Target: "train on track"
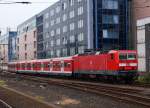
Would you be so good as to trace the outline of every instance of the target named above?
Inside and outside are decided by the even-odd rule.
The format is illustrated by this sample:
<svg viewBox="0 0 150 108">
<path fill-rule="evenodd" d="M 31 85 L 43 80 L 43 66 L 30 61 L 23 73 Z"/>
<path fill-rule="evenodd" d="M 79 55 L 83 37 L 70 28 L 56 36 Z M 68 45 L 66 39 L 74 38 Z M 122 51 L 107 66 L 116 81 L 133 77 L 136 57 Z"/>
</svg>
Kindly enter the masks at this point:
<svg viewBox="0 0 150 108">
<path fill-rule="evenodd" d="M 8 70 L 14 72 L 18 73 L 31 74 L 37 74 L 41 75 L 42 74 L 60 76 L 64 76 L 79 77 L 79 78 L 83 77 L 98 78 L 103 78 L 101 77 L 108 78 L 117 78 L 121 79 L 132 80 L 137 74 L 138 61 L 137 58 L 137 52 L 134 50 L 111 50 L 111 51 L 103 53 L 99 52 L 83 54 L 81 54 L 69 57 L 53 58 L 48 59 L 32 60 L 27 61 L 11 62 L 8 65 Z"/>
</svg>

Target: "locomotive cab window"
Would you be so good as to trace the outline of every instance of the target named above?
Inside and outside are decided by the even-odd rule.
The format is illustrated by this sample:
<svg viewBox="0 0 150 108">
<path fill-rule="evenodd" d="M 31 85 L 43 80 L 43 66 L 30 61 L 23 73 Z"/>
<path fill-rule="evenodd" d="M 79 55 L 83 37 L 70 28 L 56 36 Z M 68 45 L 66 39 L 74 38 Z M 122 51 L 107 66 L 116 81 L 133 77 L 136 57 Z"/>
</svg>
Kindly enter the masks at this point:
<svg viewBox="0 0 150 108">
<path fill-rule="evenodd" d="M 128 60 L 135 60 L 136 58 L 136 54 L 128 54 Z"/>
<path fill-rule="evenodd" d="M 120 54 L 119 57 L 120 60 L 127 60 L 127 54 Z"/>
</svg>

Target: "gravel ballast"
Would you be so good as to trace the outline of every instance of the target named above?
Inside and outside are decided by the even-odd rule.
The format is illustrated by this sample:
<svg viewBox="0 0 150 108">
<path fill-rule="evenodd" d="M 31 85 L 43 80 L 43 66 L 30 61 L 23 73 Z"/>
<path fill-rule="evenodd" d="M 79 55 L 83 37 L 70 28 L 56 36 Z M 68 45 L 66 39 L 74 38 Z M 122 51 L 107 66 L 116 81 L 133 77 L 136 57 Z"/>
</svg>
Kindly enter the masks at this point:
<svg viewBox="0 0 150 108">
<path fill-rule="evenodd" d="M 143 107 L 138 105 L 125 103 L 125 102 L 117 100 L 115 100 L 112 98 L 107 97 L 89 93 L 76 90 L 60 86 L 52 85 L 45 84 L 36 82 L 19 79 L 13 78 L 8 78 L 4 76 L 0 76 L 0 84 L 2 84 L 11 88 L 19 91 L 34 97 L 40 100 L 44 100 L 45 101 L 63 108 L 143 108 Z"/>
</svg>

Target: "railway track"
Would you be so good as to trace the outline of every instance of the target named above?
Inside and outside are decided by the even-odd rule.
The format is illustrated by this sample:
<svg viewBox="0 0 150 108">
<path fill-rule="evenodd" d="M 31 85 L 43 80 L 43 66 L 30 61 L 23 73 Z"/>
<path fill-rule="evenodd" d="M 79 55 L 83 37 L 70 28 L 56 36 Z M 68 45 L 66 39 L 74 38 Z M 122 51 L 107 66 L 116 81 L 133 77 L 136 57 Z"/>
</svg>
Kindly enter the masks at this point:
<svg viewBox="0 0 150 108">
<path fill-rule="evenodd" d="M 45 102 L 42 100 L 37 99 L 34 97 L 27 95 L 23 93 L 10 88 L 4 85 L 0 85 L 0 108 L 60 108 L 50 103 Z"/>
<path fill-rule="evenodd" d="M 56 80 L 50 79 L 51 80 L 47 79 L 42 79 L 44 78 L 37 79 L 31 78 L 31 80 L 38 81 L 43 81 L 41 82 L 46 83 L 54 85 L 60 85 L 62 86 L 71 88 L 83 91 L 92 93 L 100 95 L 108 96 L 113 98 L 116 99 L 132 103 L 138 104 L 144 106 L 142 107 L 146 107 L 150 108 L 150 98 L 141 94 L 142 91 L 143 93 L 143 90 L 130 88 L 120 87 L 115 86 L 115 87 L 109 85 L 101 84 L 103 85 L 99 84 L 90 84 L 81 82 L 73 81 L 69 82 L 71 81 Z"/>
<path fill-rule="evenodd" d="M 0 97 L 2 100 L 0 102 L 2 106 L 0 106 L 0 108 L 59 108 L 49 103 L 43 102 L 45 101 L 38 100 L 33 97 L 27 95 L 17 91 L 9 88 L 7 87 L 0 86 Z"/>
<path fill-rule="evenodd" d="M 87 92 L 94 93 L 94 94 L 108 96 L 114 99 L 125 101 L 129 103 L 129 102 L 131 103 L 138 104 L 144 107 L 150 108 L 150 97 L 146 96 L 143 94 L 141 93 L 147 88 L 141 88 L 139 87 L 138 89 L 133 87 L 119 86 L 107 84 L 103 84 L 93 83 L 77 81 L 69 80 L 55 79 L 51 79 L 47 78 L 39 77 L 24 75 L 19 75 L 19 78 L 22 79 L 34 81 L 41 83 L 44 83 L 53 85 L 57 85 L 71 88 Z"/>
<path fill-rule="evenodd" d="M 0 108 L 14 108 L 11 106 L 7 103 L 0 99 Z"/>
</svg>

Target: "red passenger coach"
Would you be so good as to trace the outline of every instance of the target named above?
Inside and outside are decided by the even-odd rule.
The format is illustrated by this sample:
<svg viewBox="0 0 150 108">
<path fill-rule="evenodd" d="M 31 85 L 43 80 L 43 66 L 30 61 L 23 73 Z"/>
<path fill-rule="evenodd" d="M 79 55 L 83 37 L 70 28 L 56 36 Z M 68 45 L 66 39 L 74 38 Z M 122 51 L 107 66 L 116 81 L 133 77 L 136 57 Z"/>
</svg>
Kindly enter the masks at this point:
<svg viewBox="0 0 150 108">
<path fill-rule="evenodd" d="M 92 53 L 77 55 L 69 57 L 54 58 L 48 59 L 35 60 L 19 62 L 9 63 L 9 70 L 12 70 L 16 72 L 43 74 L 63 76 L 65 75 L 81 77 L 88 76 L 94 76 L 99 78 L 99 76 L 111 76 L 120 77 L 124 76 L 132 79 L 136 74 L 138 64 L 137 59 L 137 52 L 133 50 L 118 50 L 120 51 L 115 50 L 111 50 L 111 51 L 103 53 L 100 52 Z"/>
</svg>

